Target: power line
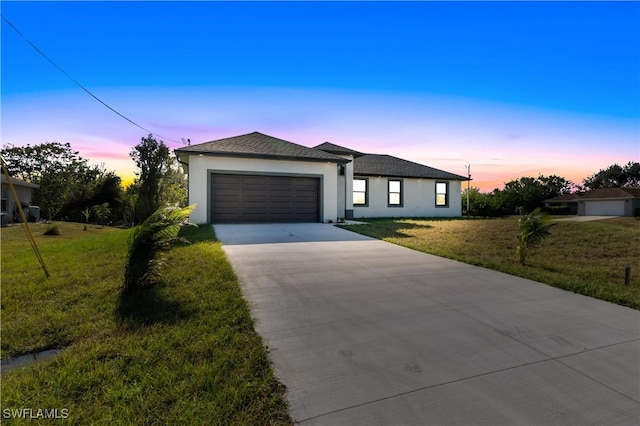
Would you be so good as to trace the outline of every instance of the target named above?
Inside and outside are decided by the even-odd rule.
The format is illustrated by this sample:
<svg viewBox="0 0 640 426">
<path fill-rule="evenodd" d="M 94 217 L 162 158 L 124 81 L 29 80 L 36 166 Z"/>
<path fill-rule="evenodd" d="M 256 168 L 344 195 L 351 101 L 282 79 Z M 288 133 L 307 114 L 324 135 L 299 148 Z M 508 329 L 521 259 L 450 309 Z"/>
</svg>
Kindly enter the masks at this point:
<svg viewBox="0 0 640 426">
<path fill-rule="evenodd" d="M 119 116 L 135 126 L 154 136 L 176 143 L 181 143 L 172 139 L 171 139 L 158 134 L 140 125 L 131 119 L 122 114 L 99 98 L 70 75 L 62 68 L 50 58 L 24 35 L 20 30 L 7 19 L 4 15 L 0 15 L 5 22 L 37 52 L 69 79 L 84 91 L 104 106 Z"/>
</svg>

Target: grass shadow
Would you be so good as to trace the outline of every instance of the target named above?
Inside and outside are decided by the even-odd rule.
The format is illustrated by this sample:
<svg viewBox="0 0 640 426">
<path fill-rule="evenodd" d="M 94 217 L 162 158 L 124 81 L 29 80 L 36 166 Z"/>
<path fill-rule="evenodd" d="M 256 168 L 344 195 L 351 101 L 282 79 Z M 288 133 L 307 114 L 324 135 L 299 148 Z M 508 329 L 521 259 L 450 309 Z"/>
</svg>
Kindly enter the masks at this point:
<svg viewBox="0 0 640 426">
<path fill-rule="evenodd" d="M 217 241 L 215 234 L 214 227 L 210 224 L 203 224 L 195 226 L 182 226 L 179 231 L 178 237 L 184 238 L 193 244 L 199 242 L 213 242 Z"/>
<path fill-rule="evenodd" d="M 192 313 L 191 311 L 183 308 L 178 301 L 165 299 L 162 294 L 162 289 L 160 285 L 155 285 L 153 287 L 139 291 L 130 293 L 121 293 L 118 299 L 118 303 L 116 311 L 116 319 L 118 324 L 122 327 L 129 329 L 133 329 L 154 324 L 174 324 L 188 318 Z"/>
<path fill-rule="evenodd" d="M 391 220 L 385 219 L 381 220 L 377 219 L 367 219 L 368 224 L 358 225 L 346 225 L 340 226 L 352 231 L 380 239 L 391 238 L 414 238 L 416 237 L 407 232 L 408 230 L 424 229 L 430 229 L 434 226 L 408 222 L 401 220 Z"/>
</svg>

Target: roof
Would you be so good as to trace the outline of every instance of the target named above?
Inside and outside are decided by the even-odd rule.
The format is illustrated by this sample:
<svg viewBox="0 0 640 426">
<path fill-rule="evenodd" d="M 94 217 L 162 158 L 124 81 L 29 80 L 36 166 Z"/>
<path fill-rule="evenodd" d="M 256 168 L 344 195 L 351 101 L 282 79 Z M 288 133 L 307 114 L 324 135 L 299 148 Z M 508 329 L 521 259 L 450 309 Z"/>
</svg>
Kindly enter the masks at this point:
<svg viewBox="0 0 640 426">
<path fill-rule="evenodd" d="M 466 177 L 462 176 L 426 166 L 406 160 L 388 155 L 369 154 L 365 154 L 354 159 L 354 175 L 384 176 L 422 178 L 456 180 L 470 180 Z"/>
<path fill-rule="evenodd" d="M 36 189 L 40 187 L 40 185 L 31 183 L 29 182 L 14 178 L 12 178 L 12 182 L 14 186 L 19 186 L 29 188 Z M 0 181 L 3 183 L 8 183 L 4 174 L 0 174 Z"/>
<path fill-rule="evenodd" d="M 547 202 L 572 202 L 587 199 L 595 200 L 612 199 L 623 199 L 640 198 L 640 187 L 635 187 L 631 188 L 607 188 L 591 190 L 586 192 L 578 192 L 561 196 L 546 200 L 543 201 Z"/>
<path fill-rule="evenodd" d="M 340 163 L 346 163 L 348 160 L 333 154 L 323 151 L 306 147 L 292 142 L 287 141 L 257 132 L 216 140 L 186 147 L 181 148 L 174 150 L 178 154 L 197 154 L 221 156 L 278 159 L 289 159 L 305 161 L 318 161 Z"/>
<path fill-rule="evenodd" d="M 351 155 L 355 158 L 364 155 L 363 153 L 344 147 L 329 142 L 325 142 L 312 148 L 319 150 L 339 155 Z"/>
</svg>

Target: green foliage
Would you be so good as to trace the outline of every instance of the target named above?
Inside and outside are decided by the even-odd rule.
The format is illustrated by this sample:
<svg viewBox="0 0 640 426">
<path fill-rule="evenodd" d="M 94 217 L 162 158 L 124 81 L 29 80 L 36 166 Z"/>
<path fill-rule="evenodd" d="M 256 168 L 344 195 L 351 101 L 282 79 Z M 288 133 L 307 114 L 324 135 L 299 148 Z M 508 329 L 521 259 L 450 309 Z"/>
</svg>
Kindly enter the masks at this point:
<svg viewBox="0 0 640 426">
<path fill-rule="evenodd" d="M 91 207 L 91 211 L 96 219 L 96 222 L 100 225 L 105 225 L 110 215 L 110 209 L 108 203 L 102 203 L 104 204 L 95 205 Z"/>
<path fill-rule="evenodd" d="M 479 189 L 472 186 L 469 190 L 465 189 L 462 195 L 462 203 L 466 209 L 467 191 L 469 194 L 469 209 L 466 213 L 466 216 L 495 217 L 505 214 L 501 207 L 501 198 L 498 190 L 491 193 L 481 193 Z"/>
<path fill-rule="evenodd" d="M 549 229 L 553 224 L 550 223 L 547 215 L 541 213 L 539 208 L 528 214 L 524 214 L 520 217 L 517 237 L 517 250 L 518 260 L 521 265 L 525 265 L 526 257 L 529 249 L 538 245 L 546 238 L 550 235 Z"/>
<path fill-rule="evenodd" d="M 514 180 L 505 183 L 505 187 L 502 191 L 502 204 L 508 215 L 518 213 L 521 207 L 526 212 L 530 212 L 541 206 L 543 201 L 561 195 L 568 194 L 573 186 L 572 182 L 557 176 L 545 176 L 541 175 L 537 178 L 529 177 L 524 177 Z"/>
<path fill-rule="evenodd" d="M 617 164 L 612 165 L 605 169 L 603 169 L 591 176 L 583 180 L 584 187 L 591 190 L 596 189 L 622 187 L 636 187 L 640 186 L 640 163 L 636 162 L 628 162 L 624 167 Z"/>
<path fill-rule="evenodd" d="M 89 208 L 87 207 L 86 207 L 81 211 L 85 223 L 89 223 L 90 216 L 91 212 Z"/>
<path fill-rule="evenodd" d="M 105 170 L 102 166 L 89 166 L 87 160 L 79 156 L 78 152 L 73 150 L 69 143 L 48 142 L 37 145 L 28 145 L 20 147 L 6 144 L 1 153 L 7 162 L 7 167 L 12 177 L 40 185 L 33 193 L 32 204 L 40 206 L 43 217 L 50 219 L 82 220 L 84 214 L 84 210 L 98 204 L 109 203 L 110 208 L 117 208 L 121 194 L 120 179 L 114 172 Z"/>
<path fill-rule="evenodd" d="M 51 224 L 49 225 L 48 225 L 43 234 L 45 235 L 52 236 L 60 235 L 60 229 L 59 225 L 55 224 Z"/>
<path fill-rule="evenodd" d="M 138 177 L 137 198 L 135 208 L 135 217 L 137 223 L 141 223 L 149 217 L 155 211 L 161 207 L 161 180 L 166 173 L 169 166 L 170 152 L 168 148 L 163 141 L 157 141 L 150 133 L 146 138 L 142 138 L 140 143 L 129 153 L 139 170 Z"/>
<path fill-rule="evenodd" d="M 164 255 L 176 242 L 189 242 L 178 235 L 180 228 L 185 225 L 189 215 L 195 206 L 194 205 L 183 208 L 167 207 L 158 209 L 140 225 L 134 229 L 129 245 L 128 260 L 125 270 L 123 292 L 132 292 L 153 286 L 161 276 L 160 271 L 165 259 Z"/>
</svg>

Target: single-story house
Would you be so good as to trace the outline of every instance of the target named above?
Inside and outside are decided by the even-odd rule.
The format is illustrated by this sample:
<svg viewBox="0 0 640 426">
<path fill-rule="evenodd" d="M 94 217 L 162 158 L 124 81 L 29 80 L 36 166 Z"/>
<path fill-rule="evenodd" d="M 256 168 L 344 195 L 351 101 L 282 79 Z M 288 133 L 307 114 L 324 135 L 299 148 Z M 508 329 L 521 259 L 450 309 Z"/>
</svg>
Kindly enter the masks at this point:
<svg viewBox="0 0 640 426">
<path fill-rule="evenodd" d="M 253 131 L 249 134 L 231 137 L 179 148 L 174 151 L 188 176 L 189 203 L 197 205 L 190 218 L 194 223 L 305 222 L 335 222 L 341 219 L 373 217 L 456 217 L 462 215 L 461 183 L 466 177 L 436 169 L 387 155 L 365 154 L 327 142 L 311 148 Z"/>
<path fill-rule="evenodd" d="M 640 188 L 605 188 L 570 194 L 546 200 L 544 202 L 546 206 L 566 206 L 575 211 L 577 215 L 592 216 L 640 216 Z"/>
<path fill-rule="evenodd" d="M 10 191 L 9 185 L 3 172 L 0 176 L 1 191 L 0 196 L 0 220 L 2 225 L 19 221 L 19 219 L 14 198 Z M 13 178 L 12 177 L 12 182 L 22 206 L 27 206 L 31 204 L 33 189 L 39 188 L 39 185 Z"/>
</svg>

